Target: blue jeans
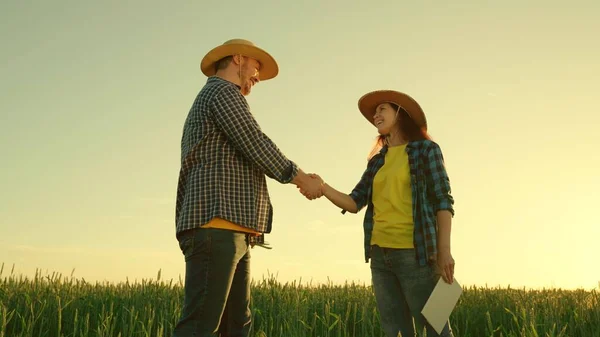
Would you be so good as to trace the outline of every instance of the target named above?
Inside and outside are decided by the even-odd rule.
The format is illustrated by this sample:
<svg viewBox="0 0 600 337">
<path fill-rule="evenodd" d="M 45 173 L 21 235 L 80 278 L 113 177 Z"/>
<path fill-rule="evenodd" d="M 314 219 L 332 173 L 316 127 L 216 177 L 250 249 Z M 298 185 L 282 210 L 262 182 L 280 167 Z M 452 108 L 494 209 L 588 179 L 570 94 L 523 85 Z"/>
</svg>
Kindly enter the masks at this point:
<svg viewBox="0 0 600 337">
<path fill-rule="evenodd" d="M 215 336 L 228 337 L 248 337 L 251 324 L 250 297 L 250 249 L 246 234 L 220 229 L 202 228 L 185 231 L 179 235 L 178 240 L 186 262 L 186 270 L 184 290 L 184 303 L 180 320 L 174 329 L 173 337 L 211 337 Z"/>
<path fill-rule="evenodd" d="M 448 322 L 440 335 L 432 328 L 421 313 L 424 306 L 434 288 L 439 276 L 436 275 L 432 266 L 420 266 L 415 257 L 415 249 L 396 249 L 384 248 L 374 245 L 371 249 L 371 265 L 372 281 L 377 304 L 381 319 L 381 323 L 387 337 L 398 337 L 398 332 L 404 337 L 422 336 L 425 329 L 428 337 L 438 336 L 447 337 L 453 336 Z"/>
</svg>

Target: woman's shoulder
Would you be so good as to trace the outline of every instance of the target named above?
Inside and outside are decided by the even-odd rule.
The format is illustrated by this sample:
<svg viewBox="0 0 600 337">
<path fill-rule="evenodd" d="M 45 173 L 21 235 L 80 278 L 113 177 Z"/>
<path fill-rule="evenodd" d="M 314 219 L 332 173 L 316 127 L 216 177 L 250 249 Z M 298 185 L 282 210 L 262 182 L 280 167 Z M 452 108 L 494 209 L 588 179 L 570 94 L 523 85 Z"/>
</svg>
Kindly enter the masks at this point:
<svg viewBox="0 0 600 337">
<path fill-rule="evenodd" d="M 426 152 L 432 149 L 440 149 L 440 146 L 435 141 L 427 139 L 422 139 L 424 140 L 420 140 L 412 141 L 410 142 L 410 146 L 414 148 L 419 149 Z"/>
</svg>

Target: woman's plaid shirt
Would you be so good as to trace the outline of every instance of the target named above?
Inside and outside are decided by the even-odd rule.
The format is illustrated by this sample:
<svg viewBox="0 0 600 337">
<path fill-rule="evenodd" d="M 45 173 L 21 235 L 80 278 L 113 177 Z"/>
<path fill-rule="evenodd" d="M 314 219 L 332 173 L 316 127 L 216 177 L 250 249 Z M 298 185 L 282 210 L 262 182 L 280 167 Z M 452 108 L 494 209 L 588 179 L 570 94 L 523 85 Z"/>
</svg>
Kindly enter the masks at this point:
<svg viewBox="0 0 600 337">
<path fill-rule="evenodd" d="M 440 147 L 435 142 L 428 140 L 409 142 L 406 148 L 409 159 L 413 208 L 414 230 L 413 240 L 417 259 L 421 266 L 437 258 L 437 228 L 436 213 L 440 210 L 449 210 L 454 217 L 454 200 L 451 195 L 450 182 L 444 164 L 444 160 Z M 363 224 L 364 228 L 364 238 L 365 260 L 368 263 L 370 256 L 370 244 L 373 225 L 374 208 L 372 201 L 372 185 L 374 177 L 380 168 L 384 165 L 387 146 L 384 146 L 380 152 L 371 158 L 359 182 L 353 190 L 350 195 L 355 202 L 359 210 L 367 206 Z"/>
<path fill-rule="evenodd" d="M 266 182 L 265 174 L 281 183 L 288 183 L 294 178 L 298 171 L 297 165 L 286 158 L 273 142 L 262 132 L 257 122 L 251 113 L 245 97 L 241 94 L 239 86 L 217 77 L 210 77 L 197 96 L 185 121 L 181 143 L 181 166 L 177 191 L 176 214 L 176 233 L 202 226 L 215 217 L 219 217 L 239 225 L 264 233 L 270 233 L 273 213 Z M 252 243 L 261 243 L 265 240 L 262 236 L 252 238 Z"/>
</svg>

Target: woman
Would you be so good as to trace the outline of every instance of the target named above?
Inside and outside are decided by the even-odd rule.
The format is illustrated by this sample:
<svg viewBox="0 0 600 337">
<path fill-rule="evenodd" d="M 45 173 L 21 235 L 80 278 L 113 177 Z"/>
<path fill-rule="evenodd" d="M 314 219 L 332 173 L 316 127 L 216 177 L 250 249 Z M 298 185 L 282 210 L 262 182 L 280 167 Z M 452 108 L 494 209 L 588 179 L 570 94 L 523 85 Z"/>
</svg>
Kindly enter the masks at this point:
<svg viewBox="0 0 600 337">
<path fill-rule="evenodd" d="M 421 312 L 440 275 L 448 283 L 453 283 L 454 265 L 450 247 L 451 220 L 454 214 L 450 185 L 440 148 L 428 135 L 425 115 L 418 103 L 408 95 L 396 91 L 382 90 L 368 93 L 358 101 L 359 109 L 367 120 L 376 127 L 380 135 L 360 181 L 349 195 L 340 192 L 322 181 L 322 194 L 345 212 L 356 213 L 367 205 L 364 221 L 365 261 L 370 262 L 373 286 L 383 328 L 388 337 L 397 337 L 399 331 L 404 336 L 422 335 L 425 328 L 428 336 L 439 336 L 426 321 Z M 440 336 L 453 336 L 448 322 Z"/>
</svg>

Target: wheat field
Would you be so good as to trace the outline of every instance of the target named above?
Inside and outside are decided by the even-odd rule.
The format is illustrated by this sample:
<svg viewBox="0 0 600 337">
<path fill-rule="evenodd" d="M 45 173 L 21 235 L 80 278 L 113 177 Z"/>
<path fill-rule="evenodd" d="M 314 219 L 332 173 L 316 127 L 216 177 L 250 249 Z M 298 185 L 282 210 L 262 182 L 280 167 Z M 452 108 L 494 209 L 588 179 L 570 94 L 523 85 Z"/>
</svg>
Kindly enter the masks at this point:
<svg viewBox="0 0 600 337">
<path fill-rule="evenodd" d="M 42 275 L 39 271 L 31 278 L 13 274 L 14 269 L 7 273 L 3 264 L 0 273 L 0 337 L 109 337 L 148 337 L 169 336 L 179 316 L 183 295 L 181 281 L 161 280 L 160 270 L 156 279 L 136 282 L 108 283 L 92 283 L 71 276 L 67 277 L 56 273 Z M 455 336 L 467 337 L 500 336 L 543 336 L 600 337 L 600 293 L 596 290 L 564 290 L 558 289 L 534 290 L 503 288 L 466 287 L 450 319 Z M 253 319 L 252 337 L 370 337 L 383 336 L 371 287 L 350 283 L 342 285 L 326 284 L 312 285 L 299 282 L 280 283 L 273 276 L 253 283 L 252 303 Z"/>
</svg>

